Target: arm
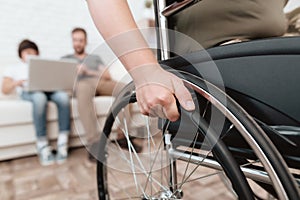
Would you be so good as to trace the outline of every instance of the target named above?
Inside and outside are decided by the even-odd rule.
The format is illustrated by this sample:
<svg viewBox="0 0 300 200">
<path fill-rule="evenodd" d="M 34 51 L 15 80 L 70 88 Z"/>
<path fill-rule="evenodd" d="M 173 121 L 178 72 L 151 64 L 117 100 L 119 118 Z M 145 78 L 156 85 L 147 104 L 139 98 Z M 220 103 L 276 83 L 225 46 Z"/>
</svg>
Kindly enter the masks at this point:
<svg viewBox="0 0 300 200">
<path fill-rule="evenodd" d="M 91 70 L 86 70 L 85 74 L 91 76 L 99 77 L 100 75 L 101 79 L 110 80 L 111 80 L 111 78 L 110 74 L 108 70 L 103 70 L 99 71 L 101 70 L 97 71 Z"/>
<path fill-rule="evenodd" d="M 101 77 L 103 79 L 107 80 L 111 80 L 111 76 L 110 75 L 109 70 L 108 70 L 102 65 L 101 64 L 98 68 L 98 70 L 92 70 L 88 69 L 85 65 L 79 65 L 78 68 L 78 74 L 82 74 L 90 76 Z"/>
<path fill-rule="evenodd" d="M 8 77 L 4 77 L 2 81 L 2 93 L 6 94 L 7 95 L 13 92 L 17 86 L 23 86 L 24 80 L 14 81 L 12 78 Z"/>
<path fill-rule="evenodd" d="M 175 76 L 165 71 L 161 68 L 152 52 L 148 47 L 142 36 L 138 30 L 129 8 L 126 0 L 88 0 L 89 9 L 96 26 L 99 31 L 121 61 L 134 80 L 136 86 L 138 103 L 143 114 L 151 114 L 151 111 L 155 109 L 155 107 L 160 106 L 164 116 L 174 122 L 179 116 L 174 95 L 175 95 L 183 107 L 188 110 L 193 110 L 194 106 L 191 95 L 184 86 L 181 80 Z M 159 81 L 163 79 L 163 83 Z"/>
<path fill-rule="evenodd" d="M 147 63 L 150 64 L 157 64 L 156 59 L 152 53 L 147 47 L 148 47 L 146 43 L 142 37 L 137 31 L 137 26 L 132 16 L 130 11 L 126 0 L 88 0 L 88 3 L 90 11 L 96 26 L 107 42 L 113 37 L 118 36 L 124 32 L 124 38 L 119 37 L 115 39 L 123 43 L 122 39 L 128 44 L 128 49 L 121 49 L 119 43 L 110 42 L 109 44 L 116 54 L 119 56 L 130 50 L 130 44 L 135 44 L 136 48 L 140 50 L 121 56 L 120 59 L 128 71 L 134 68 Z M 125 32 L 132 31 L 133 36 L 127 35 Z M 127 43 L 125 39 L 128 39 Z"/>
</svg>

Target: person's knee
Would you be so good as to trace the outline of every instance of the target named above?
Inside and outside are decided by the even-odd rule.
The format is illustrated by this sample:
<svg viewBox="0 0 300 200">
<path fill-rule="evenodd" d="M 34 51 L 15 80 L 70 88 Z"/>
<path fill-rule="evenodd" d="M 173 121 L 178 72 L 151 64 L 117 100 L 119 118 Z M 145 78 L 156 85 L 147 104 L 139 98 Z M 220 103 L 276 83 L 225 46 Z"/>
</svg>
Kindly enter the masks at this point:
<svg viewBox="0 0 300 200">
<path fill-rule="evenodd" d="M 32 94 L 32 101 L 34 105 L 35 106 L 36 106 L 38 110 L 44 110 L 44 109 L 47 104 L 47 99 L 46 95 L 42 92 L 36 92 Z"/>
<path fill-rule="evenodd" d="M 96 91 L 95 86 L 94 86 L 91 84 L 87 82 L 81 81 L 80 80 L 77 84 L 76 89 L 76 96 L 80 98 L 80 99 L 82 98 L 86 99 L 84 98 L 91 98 L 95 96 Z"/>
<path fill-rule="evenodd" d="M 56 95 L 56 99 L 57 103 L 61 105 L 61 106 L 68 107 L 70 106 L 70 100 L 68 94 L 64 92 L 57 92 Z"/>
</svg>

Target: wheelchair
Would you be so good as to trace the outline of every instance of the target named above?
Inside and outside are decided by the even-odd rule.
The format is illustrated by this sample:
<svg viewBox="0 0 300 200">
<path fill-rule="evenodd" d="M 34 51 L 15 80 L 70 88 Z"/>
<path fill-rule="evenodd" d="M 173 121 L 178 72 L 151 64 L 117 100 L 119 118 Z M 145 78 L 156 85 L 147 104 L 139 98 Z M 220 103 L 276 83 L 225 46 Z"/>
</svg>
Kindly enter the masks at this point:
<svg viewBox="0 0 300 200">
<path fill-rule="evenodd" d="M 99 144 L 97 167 L 97 176 L 98 196 L 100 200 L 115 199 L 147 199 L 151 200 L 184 199 L 206 199 L 201 192 L 202 188 L 213 195 L 208 199 L 216 199 L 216 194 L 222 195 L 219 185 L 224 185 L 227 192 L 221 199 L 300 199 L 300 107 L 299 103 L 300 95 L 300 86 L 299 82 L 300 72 L 300 37 L 262 39 L 215 47 L 178 56 L 170 56 L 169 52 L 164 50 L 165 41 L 170 36 L 163 32 L 158 31 L 157 36 L 162 50 L 157 54 L 162 66 L 171 66 L 190 91 L 197 106 L 196 111 L 188 112 L 180 108 L 180 119 L 175 122 L 131 113 L 138 112 L 133 82 L 128 84 L 116 99 L 106 120 Z M 162 15 L 169 16 L 198 1 L 192 0 L 185 0 L 166 6 L 164 1 L 156 0 L 155 5 L 157 26 L 164 28 L 166 19 Z M 114 131 L 120 126 L 127 140 L 128 149 L 124 150 L 116 141 Z M 131 142 L 133 132 L 135 136 L 135 141 L 144 147 L 139 153 Z M 221 78 L 210 72 L 212 64 L 216 67 Z M 128 118 L 134 123 L 128 123 Z M 210 178 L 215 182 L 211 184 Z M 204 185 L 209 185 L 208 190 Z"/>
</svg>

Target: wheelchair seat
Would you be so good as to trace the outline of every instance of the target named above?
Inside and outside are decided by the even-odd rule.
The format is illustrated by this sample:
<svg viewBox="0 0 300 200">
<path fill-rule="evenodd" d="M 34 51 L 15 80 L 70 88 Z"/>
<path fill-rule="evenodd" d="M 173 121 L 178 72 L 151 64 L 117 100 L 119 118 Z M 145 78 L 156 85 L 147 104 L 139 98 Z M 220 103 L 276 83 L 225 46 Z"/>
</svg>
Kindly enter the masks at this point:
<svg viewBox="0 0 300 200">
<path fill-rule="evenodd" d="M 226 93 L 231 97 L 262 125 L 264 130 L 276 146 L 282 147 L 279 150 L 285 158 L 288 164 L 292 166 L 298 166 L 300 153 L 296 151 L 300 145 L 300 106 L 299 102 L 300 96 L 300 37 L 284 37 L 280 38 L 261 39 L 221 46 L 195 52 L 172 58 L 162 63 L 175 69 L 189 72 L 203 78 L 217 86 L 225 87 Z M 247 145 L 236 141 L 243 141 L 242 137 L 232 132 L 226 140 L 228 146 L 247 149 Z M 177 138 L 180 144 L 186 133 L 179 133 L 183 138 Z M 216 72 L 214 65 L 217 67 L 219 74 L 214 73 Z M 179 126 L 175 122 L 174 131 Z M 187 127 L 192 126 L 187 122 Z M 220 75 L 223 80 L 220 82 Z"/>
<path fill-rule="evenodd" d="M 279 38 L 275 38 L 255 40 L 227 45 L 215 47 L 206 50 L 202 50 L 173 58 L 162 63 L 176 69 L 186 71 L 197 75 L 201 77 L 204 75 L 206 80 L 218 86 L 225 86 L 227 94 L 233 98 L 253 116 L 258 119 L 269 125 L 277 125 L 300 126 L 300 108 L 299 104 L 300 94 L 300 86 L 299 82 L 300 74 L 300 37 L 283 37 Z M 212 65 L 216 65 L 220 74 L 218 75 L 213 72 Z M 220 83 L 220 75 L 223 80 Z"/>
<path fill-rule="evenodd" d="M 213 60 L 217 60 L 221 59 L 237 57 L 253 56 L 270 55 L 294 55 L 292 54 L 299 55 L 300 53 L 300 37 L 279 37 L 281 38 L 276 38 L 262 39 L 254 40 L 227 45 L 214 47 L 207 50 Z"/>
</svg>

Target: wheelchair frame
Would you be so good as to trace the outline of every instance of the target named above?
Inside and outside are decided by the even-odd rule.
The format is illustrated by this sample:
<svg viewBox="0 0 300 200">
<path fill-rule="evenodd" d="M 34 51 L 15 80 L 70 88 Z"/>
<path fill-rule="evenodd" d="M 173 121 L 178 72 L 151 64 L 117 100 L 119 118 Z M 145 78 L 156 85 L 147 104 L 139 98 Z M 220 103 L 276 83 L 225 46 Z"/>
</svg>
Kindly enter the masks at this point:
<svg viewBox="0 0 300 200">
<path fill-rule="evenodd" d="M 278 151 L 273 145 L 267 143 L 272 143 L 264 131 L 269 131 L 268 126 L 254 119 L 239 105 L 215 86 L 208 82 L 183 73 L 186 78 L 185 84 L 204 97 L 225 116 L 226 120 L 230 121 L 246 141 L 253 151 L 248 154 L 251 158 L 253 153 L 257 154 L 253 158 L 254 160 L 258 158 L 265 169 L 257 168 L 250 169 L 242 165 L 238 167 L 234 164 L 226 163 L 226 159 L 233 161 L 233 157 L 228 156 L 227 150 L 222 142 L 219 143 L 219 139 L 213 131 L 211 133 L 208 125 L 208 121 L 197 120 L 196 118 L 200 116 L 193 116 L 188 113 L 180 113 L 183 115 L 189 116 L 192 122 L 197 122 L 197 128 L 206 133 L 205 136 L 209 137 L 209 141 L 215 145 L 217 149 L 212 150 L 213 155 L 213 159 L 201 157 L 193 152 L 177 151 L 175 147 L 186 143 L 184 139 L 177 141 L 172 136 L 177 130 L 173 131 L 169 122 L 163 121 L 159 122 L 162 128 L 165 143 L 164 148 L 167 153 L 170 160 L 170 164 L 168 172 L 171 176 L 168 185 L 171 191 L 160 194 L 160 197 L 155 196 L 151 197 L 143 194 L 139 197 L 142 199 L 182 199 L 182 192 L 178 186 L 176 172 L 176 159 L 197 164 L 201 161 L 201 165 L 218 170 L 224 170 L 226 175 L 228 176 L 239 198 L 244 199 L 251 199 L 251 194 L 247 193 L 248 188 L 247 184 L 242 184 L 246 181 L 245 177 L 264 184 L 273 184 L 271 191 L 275 190 L 275 193 L 279 199 L 296 199 L 300 198 L 299 190 L 300 180 L 298 176 L 294 178 L 289 172 L 284 160 Z M 107 148 L 109 141 L 109 136 L 112 131 L 113 124 L 116 117 L 128 103 L 136 102 L 133 85 L 131 84 L 126 87 L 117 99 L 112 108 L 111 113 L 105 125 L 100 143 L 100 147 L 97 167 L 99 199 L 110 199 L 108 189 L 109 180 L 107 178 L 106 159 L 107 161 Z M 158 27 L 168 29 L 167 18 L 168 17 L 193 4 L 199 2 L 199 0 L 183 0 L 166 7 L 165 1 L 158 0 L 154 0 L 156 15 L 156 23 Z M 162 64 L 167 63 L 170 58 L 167 32 L 158 29 L 157 35 L 159 48 L 158 57 Z M 128 145 L 130 157 L 132 160 L 132 154 L 136 153 L 132 145 Z M 218 97 L 211 95 L 206 86 L 218 93 Z M 129 141 L 128 131 L 126 127 L 125 134 Z M 192 144 L 192 148 L 196 148 L 196 142 Z M 220 96 L 226 99 L 226 105 L 223 100 Z M 244 152 L 237 156 L 244 156 Z M 235 171 L 231 176 L 230 171 Z M 187 141 L 188 147 L 191 141 Z M 237 149 L 229 149 L 233 152 Z M 239 180 L 240 178 L 240 183 L 234 183 Z M 241 175 L 240 170 L 245 176 Z M 131 173 L 135 174 L 135 170 Z"/>
</svg>

